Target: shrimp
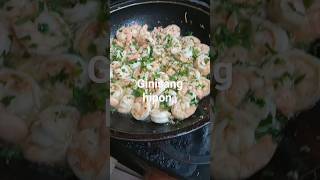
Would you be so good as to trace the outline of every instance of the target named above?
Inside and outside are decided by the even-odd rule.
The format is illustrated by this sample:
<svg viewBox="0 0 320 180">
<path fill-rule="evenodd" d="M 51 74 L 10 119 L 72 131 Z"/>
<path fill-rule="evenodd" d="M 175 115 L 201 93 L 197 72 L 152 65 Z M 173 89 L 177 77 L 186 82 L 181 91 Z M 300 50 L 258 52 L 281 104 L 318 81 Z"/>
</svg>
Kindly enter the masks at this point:
<svg viewBox="0 0 320 180">
<path fill-rule="evenodd" d="M 76 32 L 75 39 L 73 45 L 74 49 L 82 55 L 86 60 L 90 60 L 91 57 L 100 55 L 104 55 L 106 54 L 107 42 L 107 35 L 105 31 L 107 25 L 99 22 L 92 21 L 85 24 Z"/>
<path fill-rule="evenodd" d="M 165 33 L 177 38 L 180 36 L 180 28 L 176 25 L 170 25 L 165 28 L 164 29 L 164 33 Z"/>
<path fill-rule="evenodd" d="M 318 23 L 320 20 L 320 4 L 317 0 L 316 2 L 313 2 L 313 3 L 309 9 L 307 11 L 307 16 L 310 27 L 311 25 L 310 29 L 314 31 L 312 34 L 314 34 L 313 37 L 314 35 L 313 39 L 315 38 L 319 38 L 320 36 L 320 24 Z"/>
<path fill-rule="evenodd" d="M 277 104 L 284 114 L 289 117 L 293 116 L 295 112 L 298 112 L 306 109 L 314 105 L 320 96 L 319 79 L 320 69 L 320 65 L 318 59 L 299 50 L 293 50 L 285 53 L 282 57 L 287 60 L 289 64 L 293 66 L 293 70 L 279 77 L 287 77 L 291 75 L 291 79 L 287 78 L 285 82 L 278 83 L 279 87 L 275 89 L 277 100 Z M 277 71 L 277 68 L 272 71 Z"/>
<path fill-rule="evenodd" d="M 197 57 L 196 61 L 194 62 L 194 66 L 199 70 L 202 76 L 207 76 L 210 72 L 210 59 L 207 55 L 201 54 L 201 55 Z"/>
<path fill-rule="evenodd" d="M 5 9 L 4 15 L 10 19 L 10 20 L 17 21 L 20 19 L 26 18 L 30 18 L 34 16 L 39 10 L 38 4 L 37 1 L 29 0 L 8 0 L 3 6 L 4 11 Z"/>
<path fill-rule="evenodd" d="M 145 46 L 147 44 L 147 40 L 152 39 L 151 37 L 151 33 L 148 31 L 148 27 L 149 26 L 145 25 L 140 29 L 138 36 L 136 38 L 137 41 L 140 46 Z"/>
<path fill-rule="evenodd" d="M 233 82 L 231 88 L 222 93 L 226 96 L 226 99 L 230 104 L 234 106 L 238 106 L 242 101 L 250 89 L 250 85 L 246 77 L 240 74 L 236 73 L 234 73 L 233 76 Z"/>
<path fill-rule="evenodd" d="M 296 97 L 296 94 L 290 90 L 285 88 L 281 88 L 280 90 L 277 90 L 276 95 L 276 102 L 277 106 L 281 113 L 287 117 L 291 117 L 294 115 L 297 101 L 295 95 Z"/>
<path fill-rule="evenodd" d="M 122 67 L 114 69 L 113 71 L 115 76 L 122 80 L 127 80 L 131 78 L 132 71 L 130 67 L 127 65 L 122 65 Z"/>
<path fill-rule="evenodd" d="M 182 62 L 187 63 L 192 61 L 193 59 L 193 55 L 192 48 L 190 47 L 185 47 L 187 48 L 183 48 L 179 53 L 175 55 L 176 58 Z"/>
<path fill-rule="evenodd" d="M 134 61 L 140 58 L 140 54 L 139 53 L 136 53 L 128 55 L 128 59 L 129 61 L 133 61 L 134 59 Z"/>
<path fill-rule="evenodd" d="M 168 123 L 170 120 L 171 113 L 167 111 L 162 111 L 158 109 L 153 109 L 150 114 L 151 118 L 151 121 L 157 123 L 161 124 L 166 123 Z"/>
<path fill-rule="evenodd" d="M 280 1 L 276 0 L 272 0 L 267 4 L 269 4 L 268 11 L 269 16 L 276 22 L 280 22 L 279 21 L 289 28 L 294 26 L 296 27 L 306 23 L 306 19 L 307 21 L 305 14 L 306 14 L 306 10 L 302 0 L 282 0 Z"/>
<path fill-rule="evenodd" d="M 183 82 L 182 87 L 181 89 L 178 89 L 178 94 L 179 96 L 183 96 L 186 95 L 189 90 L 193 90 L 192 89 L 191 83 L 186 81 L 187 82 Z"/>
<path fill-rule="evenodd" d="M 201 77 L 201 78 L 198 83 L 197 81 L 195 84 L 196 84 L 194 88 L 195 88 L 195 92 L 198 98 L 201 99 L 210 94 L 210 80 L 206 79 L 208 78 Z"/>
<path fill-rule="evenodd" d="M 193 104 L 191 104 L 191 100 L 190 97 L 186 96 L 188 97 L 181 97 L 181 99 L 179 99 L 177 103 L 172 106 L 171 110 L 172 114 L 176 119 L 181 120 L 185 119 L 189 117 L 193 114 L 194 114 L 197 108 L 197 106 Z"/>
<path fill-rule="evenodd" d="M 273 141 L 271 135 L 266 135 L 261 138 L 255 143 L 254 136 L 254 132 L 255 128 L 245 123 L 244 120 L 248 118 L 248 117 L 237 116 L 237 120 L 234 123 L 227 119 L 224 119 L 215 125 L 214 130 L 214 135 L 212 139 L 213 148 L 212 149 L 212 154 L 216 154 L 213 157 L 213 164 L 221 164 L 218 166 L 212 166 L 212 174 L 214 178 L 221 179 L 242 179 L 246 178 L 250 176 L 255 172 L 260 169 L 267 164 L 270 160 L 277 146 Z"/>
<path fill-rule="evenodd" d="M 49 12 L 45 10 L 33 21 L 30 20 L 20 24 L 15 23 L 13 28 L 18 40 L 18 42 L 22 44 L 24 48 L 26 48 L 29 53 L 33 53 L 42 55 L 53 54 L 59 54 L 68 52 L 71 45 L 71 37 L 72 39 L 71 31 L 67 25 L 61 17 L 57 14 L 53 12 Z"/>
<path fill-rule="evenodd" d="M 31 134 L 27 138 L 26 142 L 23 145 L 23 153 L 26 158 L 27 159 L 34 162 L 44 163 L 48 164 L 63 163 L 65 160 L 67 149 L 72 140 L 72 137 L 76 130 L 77 125 L 80 117 L 80 113 L 73 107 L 69 106 L 60 105 L 56 106 L 51 106 L 44 110 L 39 114 L 39 120 L 34 123 L 31 128 Z"/>
<path fill-rule="evenodd" d="M 67 54 L 57 56 L 48 58 L 47 60 L 42 62 L 37 66 L 34 67 L 35 72 L 37 72 L 34 77 L 39 81 L 43 82 L 43 87 L 45 92 L 44 95 L 46 100 L 45 104 L 67 104 L 71 100 L 73 93 L 72 87 L 76 87 L 81 88 L 85 86 L 88 82 L 87 69 L 87 65 L 80 57 L 73 55 Z"/>
<path fill-rule="evenodd" d="M 134 104 L 135 97 L 132 95 L 126 94 L 128 95 L 124 95 L 121 100 L 117 108 L 118 112 L 126 114 L 130 112 L 132 108 L 133 102 Z"/>
<path fill-rule="evenodd" d="M 40 99 L 41 91 L 39 85 L 28 75 L 22 72 L 8 69 L 2 69 L 0 72 L 0 99 L 8 99 L 2 102 L 3 103 L 5 102 L 6 109 L 8 113 L 12 113 L 24 119 L 29 120 L 28 117 L 35 113 L 39 110 L 40 106 Z"/>
<path fill-rule="evenodd" d="M 113 83 L 111 83 L 110 90 L 110 105 L 113 107 L 117 107 L 119 104 L 124 92 L 123 91 L 122 87 L 120 85 Z"/>
<path fill-rule="evenodd" d="M 281 0 L 283 1 L 272 0 L 269 4 L 268 13 L 273 20 L 278 23 L 288 31 L 292 34 L 294 41 L 298 43 L 300 42 L 307 43 L 312 41 L 320 36 L 319 25 L 319 3 L 316 1 L 312 2 L 311 7 L 306 7 L 303 0 Z"/>
<path fill-rule="evenodd" d="M 132 105 L 131 113 L 136 120 L 144 120 L 150 115 L 151 107 L 151 103 L 146 100 L 145 102 L 144 99 L 141 97 L 139 97 L 135 99 L 133 106 Z"/>
<path fill-rule="evenodd" d="M 254 43 L 257 48 L 256 49 L 258 56 L 265 55 L 270 50 L 267 48 L 271 48 L 273 49 L 277 52 L 281 53 L 286 51 L 290 48 L 288 35 L 287 34 L 285 30 L 284 30 L 280 27 L 268 21 L 263 20 L 256 18 L 252 18 L 252 21 L 260 26 L 262 30 L 260 30 L 254 34 Z M 266 43 L 269 46 L 269 47 L 266 47 Z"/>
<path fill-rule="evenodd" d="M 107 170 L 106 166 L 107 162 L 107 134 L 105 124 L 105 113 L 99 112 L 95 112 L 87 115 L 81 118 L 79 125 L 79 130 L 75 133 L 72 141 L 68 149 L 67 156 L 67 160 L 73 171 L 79 179 L 94 179 L 101 180 L 107 178 Z"/>
<path fill-rule="evenodd" d="M 117 40 L 121 42 L 122 43 L 126 44 L 127 46 L 132 43 L 134 33 L 133 35 L 133 33 L 131 28 L 129 27 L 124 27 L 120 29 L 119 29 L 116 34 Z"/>
<path fill-rule="evenodd" d="M 181 42 L 183 47 L 188 47 L 195 46 L 199 44 L 201 44 L 201 42 L 197 37 L 191 36 L 185 36 L 181 38 Z"/>
<path fill-rule="evenodd" d="M 14 113 L 9 112 L 4 108 L 2 104 L 0 104 L 0 138 L 5 141 L 11 143 L 18 144 L 22 143 L 25 138 L 27 137 L 28 131 L 28 124 L 23 120 L 16 115 L 12 114 Z"/>
<path fill-rule="evenodd" d="M 203 54 L 208 55 L 210 51 L 210 47 L 208 45 L 200 43 L 201 44 L 196 44 L 195 48 L 197 48 L 197 50 L 201 53 L 199 54 Z"/>
</svg>

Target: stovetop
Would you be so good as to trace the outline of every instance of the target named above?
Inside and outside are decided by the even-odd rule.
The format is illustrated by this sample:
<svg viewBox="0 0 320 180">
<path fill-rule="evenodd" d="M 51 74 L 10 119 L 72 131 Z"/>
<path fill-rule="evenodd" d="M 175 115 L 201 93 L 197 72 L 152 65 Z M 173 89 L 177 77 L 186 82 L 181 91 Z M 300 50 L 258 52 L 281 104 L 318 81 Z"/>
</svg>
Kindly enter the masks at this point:
<svg viewBox="0 0 320 180">
<path fill-rule="evenodd" d="M 143 170 L 133 162 L 131 157 L 134 155 L 148 163 L 152 166 L 159 168 L 171 174 L 184 179 L 209 179 L 210 175 L 210 146 L 211 126 L 210 124 L 202 128 L 189 134 L 178 137 L 168 140 L 152 142 L 141 142 L 123 141 L 112 139 L 111 142 L 111 155 L 118 159 L 118 161 L 139 172 Z"/>
</svg>

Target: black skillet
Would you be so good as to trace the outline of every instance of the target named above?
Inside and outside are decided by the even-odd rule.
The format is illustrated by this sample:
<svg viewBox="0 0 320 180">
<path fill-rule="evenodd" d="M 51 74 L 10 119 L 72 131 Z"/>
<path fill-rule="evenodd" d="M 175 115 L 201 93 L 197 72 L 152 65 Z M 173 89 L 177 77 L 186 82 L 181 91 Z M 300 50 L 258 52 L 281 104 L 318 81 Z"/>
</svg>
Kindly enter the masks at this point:
<svg viewBox="0 0 320 180">
<path fill-rule="evenodd" d="M 142 25 L 147 24 L 151 30 L 154 27 L 162 26 L 164 27 L 171 24 L 177 24 L 181 29 L 182 36 L 191 33 L 200 39 L 202 43 L 210 44 L 209 36 L 210 32 L 210 12 L 209 7 L 204 3 L 196 1 L 175 1 L 161 0 L 157 1 L 131 0 L 118 3 L 112 3 L 110 8 L 111 12 L 110 22 L 111 26 L 111 39 L 120 27 L 136 23 Z M 133 117 L 115 112 L 111 113 L 110 125 L 111 135 L 113 138 L 125 140 L 145 141 L 166 139 L 183 135 L 200 128 L 209 123 L 209 99 L 207 97 L 201 101 L 195 114 L 189 118 L 182 121 L 174 125 L 160 125 L 150 122 L 141 122 L 133 119 Z"/>
</svg>

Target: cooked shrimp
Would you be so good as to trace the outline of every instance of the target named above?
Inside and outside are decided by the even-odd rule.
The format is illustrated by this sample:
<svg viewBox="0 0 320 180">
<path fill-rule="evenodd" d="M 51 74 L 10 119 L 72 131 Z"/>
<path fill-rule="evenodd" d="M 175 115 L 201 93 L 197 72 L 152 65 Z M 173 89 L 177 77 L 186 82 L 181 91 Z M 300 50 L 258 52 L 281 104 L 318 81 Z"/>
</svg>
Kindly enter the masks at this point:
<svg viewBox="0 0 320 180">
<path fill-rule="evenodd" d="M 122 87 L 117 84 L 113 83 L 111 83 L 110 90 L 110 104 L 112 107 L 116 107 L 118 106 L 123 95 L 123 91 Z"/>
<path fill-rule="evenodd" d="M 235 123 L 230 122 L 230 120 L 224 120 L 219 123 L 217 123 L 214 130 L 212 154 L 216 154 L 213 157 L 213 163 L 220 163 L 220 166 L 215 166 L 212 170 L 212 174 L 214 178 L 221 179 L 242 179 L 251 176 L 255 172 L 260 169 L 267 164 L 270 160 L 276 148 L 276 144 L 273 142 L 272 137 L 268 135 L 264 136 L 255 143 L 254 138 L 254 127 L 251 127 L 245 124 L 244 119 L 238 118 Z"/>
<path fill-rule="evenodd" d="M 181 38 L 181 42 L 183 47 L 189 47 L 197 45 L 201 43 L 201 41 L 197 38 L 193 36 L 185 36 Z"/>
<path fill-rule="evenodd" d="M 210 80 L 207 79 L 203 77 L 200 77 L 202 78 L 198 81 L 200 82 L 195 83 L 195 92 L 198 98 L 201 99 L 210 94 Z"/>
<path fill-rule="evenodd" d="M 207 55 L 201 54 L 201 55 L 197 57 L 196 61 L 194 63 L 195 67 L 199 70 L 202 76 L 207 76 L 210 72 L 210 59 Z"/>
<path fill-rule="evenodd" d="M 191 47 L 187 47 L 185 48 L 184 48 L 176 55 L 175 56 L 177 59 L 184 63 L 187 63 L 192 62 L 193 56 L 192 48 Z"/>
<path fill-rule="evenodd" d="M 254 36 L 254 44 L 256 47 L 257 55 L 259 56 L 264 55 L 268 52 L 269 48 L 271 48 L 277 52 L 280 53 L 287 51 L 290 48 L 289 43 L 289 39 L 287 33 L 280 27 L 268 21 L 263 20 L 256 18 L 252 18 L 253 22 L 258 24 L 261 30 L 257 31 Z M 266 43 L 269 46 L 269 47 L 266 47 Z"/>
<path fill-rule="evenodd" d="M 55 163 L 61 163 L 65 162 L 66 153 L 69 145 L 71 143 L 72 137 L 76 130 L 80 115 L 78 111 L 74 108 L 69 106 L 51 106 L 41 112 L 39 116 L 39 120 L 34 123 L 31 128 L 31 133 L 26 142 L 23 146 L 23 151 L 24 155 L 27 159 L 31 161 L 50 164 Z"/>
<path fill-rule="evenodd" d="M 239 105 L 242 101 L 250 89 L 250 85 L 247 78 L 241 74 L 235 73 L 233 75 L 233 82 L 231 87 L 225 92 L 224 92 L 229 103 L 230 103 L 235 106 Z"/>
<path fill-rule="evenodd" d="M 2 103 L 6 102 L 5 104 L 7 111 L 16 115 L 21 118 L 25 119 L 33 113 L 35 113 L 39 110 L 40 106 L 40 95 L 41 97 L 40 89 L 37 83 L 28 75 L 19 71 L 12 70 L 6 69 L 2 69 L 0 72 L 0 99 L 8 99 Z"/>
<path fill-rule="evenodd" d="M 165 33 L 177 38 L 178 37 L 180 36 L 180 28 L 176 25 L 171 25 L 167 26 L 165 29 L 164 27 L 164 31 Z"/>
<path fill-rule="evenodd" d="M 196 44 L 196 46 L 195 46 L 199 51 L 201 54 L 205 54 L 208 55 L 210 51 L 210 47 L 208 45 L 200 43 L 201 44 Z"/>
<path fill-rule="evenodd" d="M 132 72 L 131 68 L 127 65 L 122 65 L 120 68 L 112 69 L 114 73 L 115 76 L 122 80 L 125 80 L 130 79 Z"/>
<path fill-rule="evenodd" d="M 107 178 L 107 170 L 106 166 L 107 160 L 107 137 L 105 123 L 105 114 L 101 112 L 95 112 L 84 116 L 80 121 L 79 130 L 76 134 L 75 132 L 72 142 L 68 148 L 67 157 L 68 162 L 72 169 L 75 173 L 80 179 L 91 179 L 102 180 Z"/>
<path fill-rule="evenodd" d="M 190 97 L 186 96 L 188 97 L 183 97 L 180 99 L 179 99 L 177 103 L 172 106 L 171 110 L 172 114 L 176 119 L 181 120 L 185 119 L 191 116 L 196 111 L 197 107 L 196 105 L 192 104 L 191 105 L 191 101 Z"/>
<path fill-rule="evenodd" d="M 3 5 L 3 9 L 5 10 L 4 14 L 10 19 L 14 21 L 25 18 L 30 18 L 36 14 L 38 10 L 38 5 L 37 1 L 29 0 L 9 0 Z"/>
<path fill-rule="evenodd" d="M 320 3 L 317 1 L 315 1 L 307 11 L 307 16 L 310 27 L 310 28 L 313 32 L 313 38 L 319 38 L 320 36 L 320 23 L 319 25 L 320 17 Z"/>
<path fill-rule="evenodd" d="M 43 86 L 45 92 L 44 95 L 46 100 L 45 104 L 67 104 L 71 100 L 73 93 L 73 87 L 79 87 L 79 88 L 83 87 L 88 83 L 87 70 L 87 66 L 80 57 L 73 55 L 67 54 L 57 56 L 48 58 L 46 61 L 42 61 L 39 65 L 32 68 L 37 73 L 34 77 L 39 81 L 43 82 L 42 86 Z M 32 64 L 32 62 L 29 63 Z"/>
<path fill-rule="evenodd" d="M 74 49 L 82 55 L 86 60 L 90 60 L 91 57 L 101 55 L 105 55 L 106 53 L 106 49 L 108 44 L 107 41 L 107 35 L 104 28 L 108 25 L 93 21 L 83 25 L 76 33 L 75 38 L 73 45 Z"/>
<path fill-rule="evenodd" d="M 30 20 L 20 24 L 14 24 L 14 31 L 16 35 L 19 42 L 27 49 L 29 53 L 44 54 L 59 54 L 68 52 L 68 51 L 71 46 L 71 32 L 69 28 L 62 18 L 58 14 L 44 10 L 34 21 Z"/>
<path fill-rule="evenodd" d="M 168 123 L 170 121 L 170 117 L 171 113 L 167 111 L 162 111 L 158 109 L 153 109 L 155 110 L 152 110 L 150 114 L 151 118 L 151 122 L 152 121 L 156 123 L 162 124 L 164 123 Z"/>
<path fill-rule="evenodd" d="M 280 88 L 282 89 L 277 90 L 276 95 L 276 102 L 277 106 L 281 113 L 287 117 L 291 117 L 294 115 L 296 106 L 296 99 L 295 97 L 296 95 L 292 90 L 284 88 Z"/>
<path fill-rule="evenodd" d="M 133 35 L 134 35 L 131 28 L 129 27 L 124 27 L 120 29 L 119 29 L 116 34 L 117 40 L 128 45 L 131 43 L 132 43 Z"/>
<path fill-rule="evenodd" d="M 9 112 L 4 108 L 2 104 L 0 104 L 0 139 L 1 139 L 7 142 L 17 144 L 22 143 L 28 133 L 28 124 L 23 120 L 16 115 L 12 114 L 14 113 Z"/>
<path fill-rule="evenodd" d="M 139 32 L 138 36 L 136 37 L 137 43 L 141 46 L 142 46 L 146 45 L 147 41 L 147 40 L 151 39 L 151 34 L 148 30 L 148 26 L 147 25 L 143 25 Z"/>
<path fill-rule="evenodd" d="M 319 21 L 319 10 L 318 12 L 319 6 L 316 1 L 312 2 L 311 7 L 306 7 L 303 0 L 284 0 L 280 1 L 272 0 L 268 9 L 270 17 L 276 22 L 279 22 L 279 24 L 292 34 L 294 42 L 300 43 L 301 42 L 307 43 L 314 40 L 314 39 L 319 37 L 319 27 L 317 22 Z"/>
<path fill-rule="evenodd" d="M 131 113 L 135 119 L 140 120 L 145 120 L 150 114 L 151 108 L 151 106 L 150 102 L 144 101 L 142 97 L 139 97 L 135 99 L 133 106 L 131 110 Z"/>
<path fill-rule="evenodd" d="M 125 113 L 125 114 L 130 112 L 132 108 L 133 102 L 134 104 L 135 97 L 132 95 L 124 95 L 121 100 L 117 108 L 117 110 L 121 113 Z"/>
</svg>

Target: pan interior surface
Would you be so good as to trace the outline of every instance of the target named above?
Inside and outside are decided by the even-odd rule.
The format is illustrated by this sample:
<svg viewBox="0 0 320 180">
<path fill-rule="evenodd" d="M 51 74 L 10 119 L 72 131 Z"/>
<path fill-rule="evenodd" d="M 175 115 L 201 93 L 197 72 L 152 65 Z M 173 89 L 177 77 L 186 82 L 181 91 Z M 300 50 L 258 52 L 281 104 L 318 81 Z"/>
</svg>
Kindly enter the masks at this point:
<svg viewBox="0 0 320 180">
<path fill-rule="evenodd" d="M 181 29 L 181 35 L 184 36 L 189 35 L 190 33 L 200 39 L 202 43 L 209 45 L 210 43 L 209 37 L 210 31 L 210 25 L 209 8 L 200 4 L 169 1 L 139 1 L 139 3 L 120 4 L 111 7 L 111 39 L 115 36 L 117 30 L 122 27 L 134 24 L 142 25 L 147 24 L 150 30 L 158 26 L 166 27 L 167 25 L 174 24 L 178 25 Z M 135 120 L 131 115 L 127 115 L 116 112 L 111 112 L 110 128 L 112 137 L 117 139 L 142 141 L 159 140 L 175 137 L 185 134 L 200 128 L 209 123 L 210 119 L 209 114 L 209 107 L 210 101 L 208 96 L 202 100 L 200 102 L 196 112 L 190 117 L 173 125 L 171 124 L 157 124 L 150 122 L 143 122 Z"/>
</svg>

